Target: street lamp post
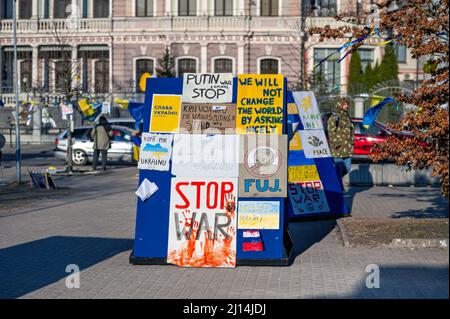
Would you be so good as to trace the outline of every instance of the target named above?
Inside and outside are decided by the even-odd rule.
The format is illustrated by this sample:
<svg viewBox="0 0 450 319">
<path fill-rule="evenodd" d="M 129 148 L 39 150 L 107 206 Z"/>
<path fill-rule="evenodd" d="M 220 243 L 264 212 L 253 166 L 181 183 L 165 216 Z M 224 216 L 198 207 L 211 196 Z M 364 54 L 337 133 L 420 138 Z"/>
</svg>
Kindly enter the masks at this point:
<svg viewBox="0 0 450 319">
<path fill-rule="evenodd" d="M 14 86 L 15 100 L 16 104 L 15 113 L 15 128 L 16 150 L 16 179 L 17 183 L 21 184 L 21 158 L 20 135 L 20 130 L 19 107 L 19 83 L 18 70 L 17 47 L 17 19 L 16 14 L 17 4 L 17 0 L 14 0 L 13 11 L 13 30 L 14 52 Z"/>
</svg>

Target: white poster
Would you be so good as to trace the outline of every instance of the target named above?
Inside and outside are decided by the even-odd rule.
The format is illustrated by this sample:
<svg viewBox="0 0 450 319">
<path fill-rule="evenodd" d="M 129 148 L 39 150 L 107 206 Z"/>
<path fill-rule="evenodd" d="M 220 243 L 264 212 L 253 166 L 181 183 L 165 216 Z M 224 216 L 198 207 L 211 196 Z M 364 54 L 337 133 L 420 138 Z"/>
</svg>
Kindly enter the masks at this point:
<svg viewBox="0 0 450 319">
<path fill-rule="evenodd" d="M 142 133 L 139 159 L 138 168 L 143 169 L 163 171 L 169 171 L 169 163 L 171 156 L 172 150 L 172 146 L 173 135 L 160 135 L 152 133 L 146 133 Z"/>
<path fill-rule="evenodd" d="M 233 95 L 233 75 L 230 73 L 216 73 L 212 74 L 202 73 L 185 73 L 183 79 L 183 88 L 182 103 L 231 103 Z"/>
<path fill-rule="evenodd" d="M 294 215 L 301 215 L 305 214 L 314 213 L 329 212 L 330 210 L 327 201 L 322 183 L 318 180 L 315 181 L 301 182 L 289 184 L 289 197 L 292 205 Z"/>
<path fill-rule="evenodd" d="M 73 108 L 71 104 L 60 103 L 62 104 L 60 104 L 61 110 L 61 112 L 63 116 L 65 116 L 73 114 Z"/>
<path fill-rule="evenodd" d="M 172 174 L 178 177 L 239 177 L 239 136 L 235 135 L 176 134 L 175 133 L 174 138 L 172 165 Z"/>
<path fill-rule="evenodd" d="M 301 121 L 305 130 L 316 129 L 323 129 L 323 125 L 319 109 L 316 98 L 313 91 L 300 91 L 298 92 L 293 92 L 293 97 L 295 101 Z"/>
<path fill-rule="evenodd" d="M 328 145 L 325 133 L 323 130 L 303 130 L 299 132 L 302 145 L 306 158 L 318 158 L 331 157 L 331 153 Z"/>
<path fill-rule="evenodd" d="M 189 267 L 236 267 L 236 227 L 237 215 L 236 211 L 237 189 L 237 178 L 212 178 L 208 179 L 200 178 L 172 178 L 171 187 L 167 262 L 180 266 Z"/>
<path fill-rule="evenodd" d="M 101 113 L 104 114 L 110 114 L 111 112 L 111 103 L 106 101 L 105 100 L 102 104 L 102 109 Z"/>
</svg>

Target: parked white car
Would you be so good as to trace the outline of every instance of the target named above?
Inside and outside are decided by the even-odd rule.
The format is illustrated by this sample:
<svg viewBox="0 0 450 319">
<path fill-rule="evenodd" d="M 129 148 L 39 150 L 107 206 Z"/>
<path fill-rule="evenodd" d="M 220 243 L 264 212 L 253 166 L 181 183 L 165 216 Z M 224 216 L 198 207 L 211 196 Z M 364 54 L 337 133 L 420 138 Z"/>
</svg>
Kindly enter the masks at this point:
<svg viewBox="0 0 450 319">
<path fill-rule="evenodd" d="M 113 137 L 111 141 L 111 147 L 108 151 L 108 161 L 119 161 L 131 163 L 133 162 L 133 153 L 132 130 L 126 127 L 112 125 Z M 82 166 L 87 164 L 93 160 L 93 143 L 90 139 L 90 132 L 93 127 L 92 126 L 76 127 L 72 134 L 73 163 L 78 166 Z M 54 157 L 67 161 L 67 131 L 63 131 L 55 140 Z"/>
</svg>

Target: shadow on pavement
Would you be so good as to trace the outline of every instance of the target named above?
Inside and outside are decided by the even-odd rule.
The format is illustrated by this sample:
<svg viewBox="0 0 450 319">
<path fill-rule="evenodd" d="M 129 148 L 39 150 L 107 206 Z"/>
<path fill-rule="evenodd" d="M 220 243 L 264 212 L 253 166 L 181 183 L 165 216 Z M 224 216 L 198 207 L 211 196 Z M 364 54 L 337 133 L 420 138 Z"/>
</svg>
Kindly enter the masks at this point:
<svg viewBox="0 0 450 319">
<path fill-rule="evenodd" d="M 16 298 L 51 284 L 69 275 L 66 271 L 67 265 L 72 264 L 78 265 L 80 271 L 87 268 L 124 251 L 131 250 L 134 240 L 128 239 L 85 237 L 54 236 L 39 240 L 6 248 L 0 250 L 0 298 Z"/>
<path fill-rule="evenodd" d="M 359 165 L 357 169 L 353 170 L 349 173 L 349 183 L 350 185 L 348 191 L 348 195 L 349 195 L 346 199 L 347 206 L 349 207 L 350 211 L 352 211 L 354 199 L 357 193 L 365 191 L 373 187 L 373 178 L 368 166 L 364 165 Z M 356 186 L 356 180 L 360 180 L 360 176 L 363 176 L 363 180 L 365 181 L 364 185 Z"/>
<path fill-rule="evenodd" d="M 374 274 L 373 269 L 369 270 L 362 278 L 352 293 L 343 295 L 342 294 L 326 296 L 318 296 L 317 298 L 373 299 L 448 299 L 449 295 L 449 276 L 448 267 L 412 265 L 413 266 L 380 266 L 379 271 L 379 288 L 366 288 L 366 279 L 369 284 L 374 283 L 373 277 L 368 277 Z"/>
<path fill-rule="evenodd" d="M 296 257 L 300 255 L 311 247 L 315 244 L 321 241 L 335 228 L 336 224 L 336 219 L 324 219 L 326 220 L 305 221 L 301 221 L 293 222 L 289 223 L 289 228 L 290 234 L 294 244 L 294 248 L 292 262 L 294 261 Z"/>
<path fill-rule="evenodd" d="M 410 198 L 415 200 L 416 202 L 421 203 L 425 202 L 429 205 L 425 208 L 415 209 L 411 209 L 406 211 L 396 212 L 391 215 L 392 218 L 426 218 L 449 218 L 449 212 L 448 208 L 449 203 L 447 199 L 440 194 L 440 192 L 437 192 L 433 194 L 426 193 L 428 194 L 416 194 L 418 193 L 410 194 L 397 194 L 393 193 L 389 194 L 386 194 L 386 197 L 391 198 L 399 198 L 406 199 Z"/>
</svg>

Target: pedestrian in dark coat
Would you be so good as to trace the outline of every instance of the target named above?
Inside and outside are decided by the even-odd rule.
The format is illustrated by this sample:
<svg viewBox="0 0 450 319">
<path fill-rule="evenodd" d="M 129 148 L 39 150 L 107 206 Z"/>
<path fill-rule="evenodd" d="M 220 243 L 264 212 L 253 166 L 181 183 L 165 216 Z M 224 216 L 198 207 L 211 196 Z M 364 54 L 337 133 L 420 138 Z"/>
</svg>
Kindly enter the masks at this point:
<svg viewBox="0 0 450 319">
<path fill-rule="evenodd" d="M 110 125 L 105 116 L 101 115 L 98 122 L 91 131 L 90 134 L 93 144 L 94 151 L 93 158 L 93 169 L 96 170 L 100 152 L 102 157 L 102 169 L 106 171 L 107 159 L 107 152 L 111 145 L 110 140 L 113 136 L 113 131 Z"/>
</svg>

